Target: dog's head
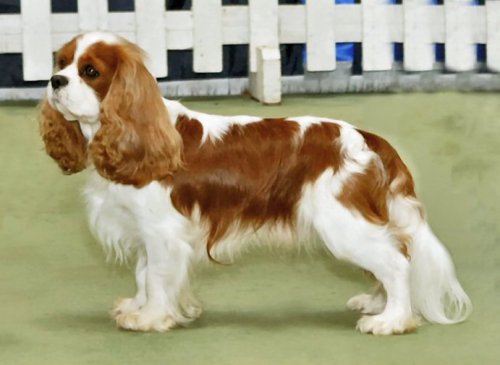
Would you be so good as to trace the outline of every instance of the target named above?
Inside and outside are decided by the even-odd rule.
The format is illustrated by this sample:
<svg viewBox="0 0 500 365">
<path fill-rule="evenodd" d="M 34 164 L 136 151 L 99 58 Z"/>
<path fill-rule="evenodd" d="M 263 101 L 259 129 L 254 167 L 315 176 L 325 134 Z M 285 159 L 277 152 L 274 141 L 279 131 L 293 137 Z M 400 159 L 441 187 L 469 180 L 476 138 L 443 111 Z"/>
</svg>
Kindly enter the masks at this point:
<svg viewBox="0 0 500 365">
<path fill-rule="evenodd" d="M 180 165 L 181 140 L 170 120 L 156 81 L 144 65 L 144 53 L 140 48 L 124 39 L 109 33 L 93 32 L 75 37 L 57 52 L 55 72 L 47 87 L 47 100 L 42 103 L 41 128 L 47 151 L 66 173 L 78 172 L 91 163 L 103 177 L 121 183 L 142 186 L 153 180 L 162 180 Z"/>
</svg>

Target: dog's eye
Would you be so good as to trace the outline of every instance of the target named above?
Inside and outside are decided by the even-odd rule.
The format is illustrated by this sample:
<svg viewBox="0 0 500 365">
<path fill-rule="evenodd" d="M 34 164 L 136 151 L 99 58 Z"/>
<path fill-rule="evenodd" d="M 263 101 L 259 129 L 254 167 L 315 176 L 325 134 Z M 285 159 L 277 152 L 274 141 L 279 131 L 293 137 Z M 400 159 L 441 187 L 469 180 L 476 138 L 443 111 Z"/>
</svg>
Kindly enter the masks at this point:
<svg viewBox="0 0 500 365">
<path fill-rule="evenodd" d="M 66 61 L 63 59 L 59 59 L 58 62 L 58 66 L 61 70 L 62 69 L 66 66 Z"/>
<path fill-rule="evenodd" d="M 96 78 L 100 75 L 98 71 L 92 66 L 90 65 L 86 65 L 84 71 L 84 75 L 89 77 L 92 78 Z"/>
</svg>

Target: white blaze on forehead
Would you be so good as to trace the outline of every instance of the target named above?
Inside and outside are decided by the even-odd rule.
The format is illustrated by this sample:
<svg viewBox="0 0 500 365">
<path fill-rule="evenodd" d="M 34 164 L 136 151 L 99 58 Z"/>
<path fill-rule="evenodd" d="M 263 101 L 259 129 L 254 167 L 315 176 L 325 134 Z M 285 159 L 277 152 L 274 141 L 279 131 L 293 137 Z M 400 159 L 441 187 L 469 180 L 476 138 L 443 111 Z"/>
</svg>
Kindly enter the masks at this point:
<svg viewBox="0 0 500 365">
<path fill-rule="evenodd" d="M 89 33 L 85 33 L 82 37 L 78 39 L 73 62 L 77 62 L 79 58 L 83 55 L 88 48 L 94 44 L 102 42 L 109 44 L 115 44 L 119 43 L 119 38 L 113 34 L 109 33 L 101 32 L 93 32 Z"/>
</svg>

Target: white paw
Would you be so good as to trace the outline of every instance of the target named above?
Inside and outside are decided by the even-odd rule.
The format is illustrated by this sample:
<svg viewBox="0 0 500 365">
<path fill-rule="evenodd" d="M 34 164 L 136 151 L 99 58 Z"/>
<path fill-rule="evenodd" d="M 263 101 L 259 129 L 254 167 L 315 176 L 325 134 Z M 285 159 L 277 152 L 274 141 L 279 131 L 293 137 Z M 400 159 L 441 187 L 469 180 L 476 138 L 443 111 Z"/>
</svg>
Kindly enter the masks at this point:
<svg viewBox="0 0 500 365">
<path fill-rule="evenodd" d="M 176 325 L 175 321 L 170 316 L 163 314 L 143 310 L 139 310 L 131 313 L 117 315 L 115 319 L 118 327 L 128 330 L 135 331 L 141 331 L 145 332 L 150 331 L 164 332 L 169 330 Z"/>
<path fill-rule="evenodd" d="M 368 316 L 364 316 L 358 321 L 356 329 L 363 333 L 371 333 L 375 335 L 382 335 L 401 334 L 414 331 L 419 326 L 419 321 L 411 315 L 390 316 L 386 314 L 378 314 L 380 315 Z"/>
<path fill-rule="evenodd" d="M 359 311 L 364 314 L 377 314 L 381 313 L 384 309 L 386 303 L 384 297 L 381 295 L 377 295 L 361 294 L 351 298 L 347 303 L 347 308 L 352 310 Z"/>
<path fill-rule="evenodd" d="M 190 321 L 195 319 L 199 317 L 201 315 L 202 311 L 202 310 L 201 306 L 197 303 L 189 303 L 183 305 L 182 308 L 183 313 Z"/>
<path fill-rule="evenodd" d="M 111 316 L 116 319 L 117 316 L 121 314 L 127 314 L 139 310 L 143 303 L 139 303 L 139 301 L 135 298 L 118 298 L 114 303 L 112 308 L 111 311 Z"/>
</svg>

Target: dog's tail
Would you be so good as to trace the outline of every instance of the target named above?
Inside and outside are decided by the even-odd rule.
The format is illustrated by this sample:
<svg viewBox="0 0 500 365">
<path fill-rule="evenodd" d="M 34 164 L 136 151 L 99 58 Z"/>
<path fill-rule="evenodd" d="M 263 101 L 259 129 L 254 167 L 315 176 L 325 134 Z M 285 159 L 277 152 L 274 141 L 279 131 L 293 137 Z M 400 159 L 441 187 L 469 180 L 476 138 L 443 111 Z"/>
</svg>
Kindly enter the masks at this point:
<svg viewBox="0 0 500 365">
<path fill-rule="evenodd" d="M 411 262 L 411 271 L 410 275 L 411 285 L 411 297 L 413 310 L 430 322 L 445 324 L 450 324 L 462 322 L 471 314 L 472 304 L 468 296 L 463 289 L 456 276 L 453 262 L 448 252 L 444 246 L 433 233 L 425 220 L 421 220 L 413 234 L 410 250 Z"/>
<path fill-rule="evenodd" d="M 472 309 L 472 303 L 457 279 L 453 263 L 448 251 L 432 232 L 426 221 L 424 212 L 421 203 L 415 198 L 414 182 L 409 170 L 392 146 L 388 142 L 377 136 L 366 132 L 360 131 L 369 147 L 379 155 L 389 178 L 389 205 L 390 227 L 395 231 L 395 236 L 401 245 L 402 251 L 411 258 L 410 277 L 412 309 L 430 322 L 445 324 L 457 323 L 465 320 L 469 315 Z"/>
</svg>

